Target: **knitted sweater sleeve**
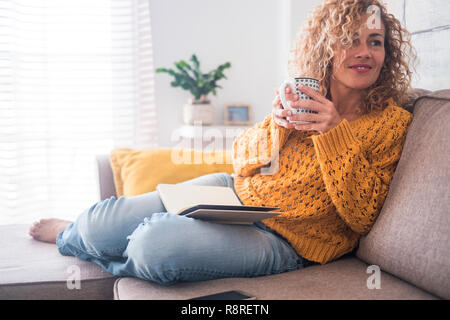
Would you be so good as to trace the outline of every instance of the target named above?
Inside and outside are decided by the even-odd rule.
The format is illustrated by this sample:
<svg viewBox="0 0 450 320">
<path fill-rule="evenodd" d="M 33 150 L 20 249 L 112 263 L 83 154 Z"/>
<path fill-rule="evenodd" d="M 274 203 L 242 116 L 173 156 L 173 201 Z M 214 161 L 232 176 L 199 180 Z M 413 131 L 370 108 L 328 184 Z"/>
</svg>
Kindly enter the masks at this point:
<svg viewBox="0 0 450 320">
<path fill-rule="evenodd" d="M 257 173 L 269 174 L 278 168 L 273 168 L 278 164 L 277 158 L 282 147 L 286 142 L 290 134 L 294 129 L 287 129 L 276 124 L 273 118 L 272 114 L 268 114 L 263 121 L 258 123 L 251 128 L 245 130 L 240 135 L 236 137 L 233 143 L 232 152 L 233 166 L 235 174 L 242 176 L 251 176 Z"/>
<path fill-rule="evenodd" d="M 376 129 L 379 143 L 374 146 L 364 148 L 361 140 L 356 138 L 348 121 L 344 119 L 338 126 L 323 134 L 312 137 L 317 156 L 327 192 L 330 196 L 337 210 L 338 214 L 349 227 L 355 232 L 363 235 L 369 232 L 381 209 L 387 194 L 396 167 L 402 151 L 407 129 L 413 116 L 407 111 L 398 111 L 388 116 Z"/>
</svg>

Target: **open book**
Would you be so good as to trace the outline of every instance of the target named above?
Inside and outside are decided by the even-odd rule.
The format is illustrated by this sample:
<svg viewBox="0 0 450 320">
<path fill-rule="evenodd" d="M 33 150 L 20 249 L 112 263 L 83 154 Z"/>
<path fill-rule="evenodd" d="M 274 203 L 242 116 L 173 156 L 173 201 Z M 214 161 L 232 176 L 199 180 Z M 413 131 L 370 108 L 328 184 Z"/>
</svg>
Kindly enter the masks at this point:
<svg viewBox="0 0 450 320">
<path fill-rule="evenodd" d="M 211 186 L 200 186 L 173 184 L 159 184 L 156 189 L 167 211 L 168 212 L 218 223 L 233 224 L 251 224 L 254 222 L 279 215 L 282 212 L 273 212 L 273 210 L 278 210 L 278 207 L 255 206 L 250 206 L 242 205 L 233 190 L 229 187 Z"/>
</svg>

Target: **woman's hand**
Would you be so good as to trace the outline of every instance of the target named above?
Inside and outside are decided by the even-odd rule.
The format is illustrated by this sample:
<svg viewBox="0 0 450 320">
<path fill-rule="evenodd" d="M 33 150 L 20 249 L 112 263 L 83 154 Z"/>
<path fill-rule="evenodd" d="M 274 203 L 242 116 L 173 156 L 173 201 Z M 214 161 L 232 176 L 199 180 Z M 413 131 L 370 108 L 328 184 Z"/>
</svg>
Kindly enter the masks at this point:
<svg viewBox="0 0 450 320">
<path fill-rule="evenodd" d="M 275 123 L 279 125 L 288 129 L 294 129 L 294 124 L 289 122 L 286 118 L 288 116 L 292 116 L 292 112 L 288 109 L 284 109 L 282 106 L 281 101 L 279 94 L 279 90 L 277 88 L 276 92 L 276 96 L 272 104 L 273 108 L 272 112 Z M 299 98 L 297 94 L 293 94 L 291 88 L 287 85 L 285 91 L 286 95 L 286 99 L 290 101 L 297 101 Z"/>
<path fill-rule="evenodd" d="M 330 130 L 339 124 L 342 120 L 333 103 L 324 97 L 318 92 L 308 86 L 300 85 L 299 84 L 298 89 L 313 99 L 314 100 L 296 100 L 291 102 L 291 108 L 302 108 L 311 109 L 319 113 L 317 114 L 309 113 L 293 115 L 289 119 L 293 121 L 308 121 L 314 123 L 304 124 L 291 124 L 296 130 L 308 130 L 317 131 L 322 134 Z"/>
</svg>

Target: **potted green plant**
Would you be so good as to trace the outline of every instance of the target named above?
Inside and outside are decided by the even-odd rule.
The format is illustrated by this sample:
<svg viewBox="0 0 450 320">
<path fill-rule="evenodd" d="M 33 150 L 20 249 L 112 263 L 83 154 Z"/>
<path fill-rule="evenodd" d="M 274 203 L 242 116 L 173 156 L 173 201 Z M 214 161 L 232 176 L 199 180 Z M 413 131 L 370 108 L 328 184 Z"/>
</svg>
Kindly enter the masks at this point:
<svg viewBox="0 0 450 320">
<path fill-rule="evenodd" d="M 216 83 L 221 79 L 225 79 L 224 70 L 231 67 L 231 63 L 227 62 L 218 66 L 217 68 L 207 73 L 200 72 L 200 64 L 197 57 L 194 53 L 190 59 L 192 65 L 183 60 L 174 63 L 176 69 L 159 68 L 155 71 L 158 73 L 167 73 L 175 79 L 170 83 L 172 87 L 180 87 L 185 90 L 189 91 L 192 97 L 184 107 L 183 112 L 183 119 L 186 124 L 192 124 L 199 121 L 206 125 L 214 123 L 214 108 L 211 104 L 208 96 L 211 92 L 215 96 L 217 93 L 216 88 L 223 88 Z"/>
</svg>

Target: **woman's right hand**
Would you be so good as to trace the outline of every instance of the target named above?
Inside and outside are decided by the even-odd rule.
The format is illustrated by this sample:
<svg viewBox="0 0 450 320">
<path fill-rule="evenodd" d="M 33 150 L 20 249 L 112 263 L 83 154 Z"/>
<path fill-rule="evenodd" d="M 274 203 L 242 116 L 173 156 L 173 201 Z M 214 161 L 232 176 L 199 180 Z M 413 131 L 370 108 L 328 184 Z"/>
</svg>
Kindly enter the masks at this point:
<svg viewBox="0 0 450 320">
<path fill-rule="evenodd" d="M 282 107 L 281 100 L 279 95 L 279 91 L 277 88 L 276 92 L 276 96 L 273 102 L 273 108 L 272 112 L 275 123 L 279 125 L 288 129 L 293 129 L 296 125 L 290 122 L 285 118 L 292 115 L 291 111 Z M 295 101 L 299 99 L 298 95 L 292 93 L 290 86 L 286 86 L 285 96 L 288 101 Z"/>
</svg>

